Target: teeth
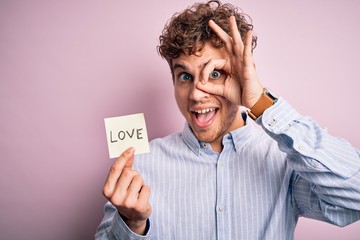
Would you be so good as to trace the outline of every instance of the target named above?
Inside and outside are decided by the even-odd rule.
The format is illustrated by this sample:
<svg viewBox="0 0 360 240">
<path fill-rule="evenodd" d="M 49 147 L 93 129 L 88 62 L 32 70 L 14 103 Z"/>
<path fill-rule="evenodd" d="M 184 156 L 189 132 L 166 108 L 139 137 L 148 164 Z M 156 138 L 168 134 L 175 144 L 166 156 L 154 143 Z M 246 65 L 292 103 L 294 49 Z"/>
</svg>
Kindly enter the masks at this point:
<svg viewBox="0 0 360 240">
<path fill-rule="evenodd" d="M 208 112 L 213 111 L 216 109 L 214 108 L 208 108 L 200 110 L 196 110 L 193 112 L 201 114 L 202 112 L 203 114 Z"/>
</svg>

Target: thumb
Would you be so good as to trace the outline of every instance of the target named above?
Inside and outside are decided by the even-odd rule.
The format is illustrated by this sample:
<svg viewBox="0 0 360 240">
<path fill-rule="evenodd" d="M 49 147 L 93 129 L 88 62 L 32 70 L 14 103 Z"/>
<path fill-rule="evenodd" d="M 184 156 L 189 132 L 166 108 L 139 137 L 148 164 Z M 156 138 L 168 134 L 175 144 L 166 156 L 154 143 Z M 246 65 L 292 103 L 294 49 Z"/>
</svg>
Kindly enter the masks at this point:
<svg viewBox="0 0 360 240">
<path fill-rule="evenodd" d="M 135 148 L 131 147 L 126 150 L 125 149 L 124 156 L 126 160 L 127 160 L 125 165 L 124 168 L 132 168 L 134 162 L 134 158 Z"/>
</svg>

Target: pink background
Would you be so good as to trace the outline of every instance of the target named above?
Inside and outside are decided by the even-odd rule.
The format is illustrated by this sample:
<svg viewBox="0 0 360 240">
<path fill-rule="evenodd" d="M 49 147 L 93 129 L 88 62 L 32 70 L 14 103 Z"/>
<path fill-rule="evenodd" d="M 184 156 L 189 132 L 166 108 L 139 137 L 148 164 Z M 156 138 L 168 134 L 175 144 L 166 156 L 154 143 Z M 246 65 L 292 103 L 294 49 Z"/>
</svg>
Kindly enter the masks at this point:
<svg viewBox="0 0 360 240">
<path fill-rule="evenodd" d="M 94 232 L 102 217 L 102 208 L 105 201 L 100 191 L 112 161 L 108 157 L 103 119 L 107 117 L 144 112 L 150 139 L 181 130 L 184 121 L 175 104 L 169 70 L 166 62 L 157 55 L 156 46 L 164 24 L 173 13 L 191 4 L 191 0 L 177 1 L 156 0 L 148 1 L 92 1 L 86 0 L 40 1 L 1 0 L 0 5 L 0 239 L 93 239 Z M 259 40 L 255 55 L 258 71 L 264 84 L 284 97 L 304 115 L 310 115 L 333 134 L 347 139 L 359 148 L 360 142 L 358 120 L 360 116 L 358 101 L 360 66 L 359 56 L 360 50 L 360 0 L 308 0 L 298 1 L 276 0 L 243 0 L 231 2 L 236 3 L 252 17 Z M 296 239 L 359 239 L 360 222 L 341 228 L 302 218 L 296 231 Z"/>
</svg>

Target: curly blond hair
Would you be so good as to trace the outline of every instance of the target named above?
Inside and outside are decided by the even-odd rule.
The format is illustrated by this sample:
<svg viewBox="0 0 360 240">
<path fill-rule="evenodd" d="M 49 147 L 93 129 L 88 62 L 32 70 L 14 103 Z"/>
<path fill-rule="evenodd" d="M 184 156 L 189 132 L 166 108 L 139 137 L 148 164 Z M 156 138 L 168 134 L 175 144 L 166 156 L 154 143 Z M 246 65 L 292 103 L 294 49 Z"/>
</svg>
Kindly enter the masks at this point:
<svg viewBox="0 0 360 240">
<path fill-rule="evenodd" d="M 218 0 L 212 0 L 205 3 L 196 3 L 180 13 L 175 13 L 165 26 L 159 38 L 160 44 L 157 48 L 158 52 L 169 64 L 171 69 L 172 60 L 178 57 L 182 54 L 191 55 L 196 54 L 202 50 L 205 43 L 210 42 L 215 48 L 221 48 L 224 44 L 209 26 L 208 24 L 209 20 L 213 20 L 218 25 L 226 32 L 230 35 L 229 16 L 235 16 L 238 29 L 243 40 L 244 40 L 246 32 L 253 29 L 251 18 L 240 9 L 230 4 L 223 4 Z M 257 37 L 253 35 L 252 44 L 252 49 L 256 48 L 257 41 Z"/>
</svg>

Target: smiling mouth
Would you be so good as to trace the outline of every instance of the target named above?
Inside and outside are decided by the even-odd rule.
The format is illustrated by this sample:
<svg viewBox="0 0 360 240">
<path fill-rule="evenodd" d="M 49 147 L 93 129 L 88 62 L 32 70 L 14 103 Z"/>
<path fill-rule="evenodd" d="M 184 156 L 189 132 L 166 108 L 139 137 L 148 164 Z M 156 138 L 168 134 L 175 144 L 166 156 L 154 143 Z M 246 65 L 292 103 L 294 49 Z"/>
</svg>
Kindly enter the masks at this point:
<svg viewBox="0 0 360 240">
<path fill-rule="evenodd" d="M 200 127 L 205 127 L 211 124 L 214 117 L 217 112 L 218 108 L 203 108 L 205 109 L 197 110 L 193 110 L 192 113 L 194 119 L 197 126 L 198 125 Z"/>
</svg>

